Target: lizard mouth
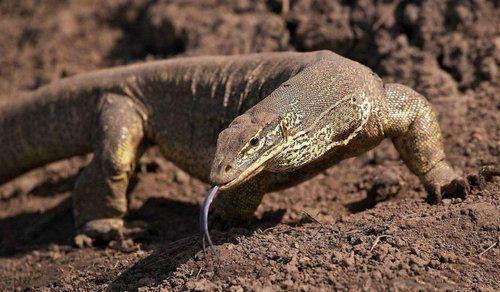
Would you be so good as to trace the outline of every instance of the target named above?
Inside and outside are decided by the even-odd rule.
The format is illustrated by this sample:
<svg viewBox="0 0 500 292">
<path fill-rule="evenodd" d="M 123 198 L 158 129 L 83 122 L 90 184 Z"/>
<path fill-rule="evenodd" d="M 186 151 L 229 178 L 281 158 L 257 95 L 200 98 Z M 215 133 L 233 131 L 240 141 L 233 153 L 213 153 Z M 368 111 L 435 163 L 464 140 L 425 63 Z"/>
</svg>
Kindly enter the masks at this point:
<svg viewBox="0 0 500 292">
<path fill-rule="evenodd" d="M 239 175 L 239 176 L 227 183 L 223 185 L 220 185 L 219 188 L 221 190 L 227 190 L 239 185 L 247 181 L 252 178 L 259 173 L 264 169 L 264 165 L 262 164 L 258 165 L 258 163 L 255 167 L 251 167 L 246 170 Z"/>
<path fill-rule="evenodd" d="M 256 175 L 260 173 L 265 167 L 267 162 L 278 154 L 283 149 L 283 145 L 279 145 L 271 149 L 258 160 L 252 164 L 235 178 L 228 182 L 219 186 L 221 190 L 227 190 L 235 187 L 247 181 L 252 178 Z"/>
</svg>

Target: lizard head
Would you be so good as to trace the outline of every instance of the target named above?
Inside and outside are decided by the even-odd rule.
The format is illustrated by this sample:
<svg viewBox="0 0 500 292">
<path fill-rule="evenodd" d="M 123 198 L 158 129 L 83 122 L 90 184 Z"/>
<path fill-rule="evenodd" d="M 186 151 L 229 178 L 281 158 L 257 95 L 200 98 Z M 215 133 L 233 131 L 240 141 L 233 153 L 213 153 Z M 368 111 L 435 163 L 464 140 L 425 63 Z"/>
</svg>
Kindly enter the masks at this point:
<svg viewBox="0 0 500 292">
<path fill-rule="evenodd" d="M 211 181 L 219 185 L 221 190 L 228 189 L 238 185 L 248 180 L 257 174 L 266 169 L 268 162 L 279 153 L 284 146 L 287 140 L 287 130 L 283 122 L 277 114 L 269 112 L 256 110 L 251 109 L 238 117 L 223 131 L 219 134 L 216 152 L 212 165 L 211 174 Z"/>
<path fill-rule="evenodd" d="M 318 160 L 333 149 L 345 146 L 359 134 L 370 117 L 371 107 L 371 97 L 380 94 L 372 88 L 380 88 L 378 79 L 372 78 L 372 72 L 364 69 L 355 71 L 351 63 L 333 62 L 326 60 L 305 69 L 279 86 L 274 91 L 232 122 L 229 127 L 219 134 L 210 176 L 212 183 L 219 185 L 221 190 L 229 189 L 240 185 L 263 171 L 270 172 L 290 172 Z"/>
</svg>

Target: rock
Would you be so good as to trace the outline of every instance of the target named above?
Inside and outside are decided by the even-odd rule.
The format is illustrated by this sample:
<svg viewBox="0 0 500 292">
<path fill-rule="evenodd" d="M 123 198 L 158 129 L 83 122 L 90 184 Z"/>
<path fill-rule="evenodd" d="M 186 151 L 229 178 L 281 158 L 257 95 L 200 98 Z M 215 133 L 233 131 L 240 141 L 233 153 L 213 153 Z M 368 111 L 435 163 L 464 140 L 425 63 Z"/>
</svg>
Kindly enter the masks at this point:
<svg viewBox="0 0 500 292">
<path fill-rule="evenodd" d="M 452 263 L 456 261 L 457 260 L 457 256 L 454 253 L 450 252 L 442 251 L 439 253 L 440 261 L 443 263 Z"/>
<path fill-rule="evenodd" d="M 486 203 L 476 203 L 469 206 L 469 215 L 472 221 L 480 228 L 484 230 L 500 230 L 500 210 L 496 206 Z"/>
<path fill-rule="evenodd" d="M 496 177 L 500 176 L 500 167 L 491 165 L 489 166 L 485 166 L 480 170 L 479 175 L 480 176 L 485 180 L 489 182 L 490 181 L 492 181 L 494 177 Z"/>
<path fill-rule="evenodd" d="M 401 180 L 399 176 L 395 172 L 391 170 L 385 170 L 380 175 L 376 177 L 372 186 L 368 191 L 368 198 L 376 202 L 383 201 L 387 200 L 397 195 L 401 188 Z"/>
<path fill-rule="evenodd" d="M 342 266 L 346 267 L 350 267 L 354 265 L 355 261 L 354 262 L 354 257 L 349 257 L 342 259 L 340 263 Z"/>
<path fill-rule="evenodd" d="M 415 265 L 419 267 L 421 267 L 425 266 L 428 262 L 425 260 L 415 255 L 410 255 L 409 257 L 409 261 L 410 265 Z"/>
<path fill-rule="evenodd" d="M 113 241 L 109 242 L 108 246 L 116 250 L 126 253 L 130 253 L 138 250 L 139 248 L 140 247 L 136 244 L 134 242 L 132 239 L 126 239 L 128 240 L 123 240 Z"/>
<path fill-rule="evenodd" d="M 176 170 L 174 176 L 174 181 L 177 183 L 181 184 L 185 184 L 189 183 L 190 179 L 190 176 L 186 173 L 185 172 L 180 170 Z"/>
<path fill-rule="evenodd" d="M 307 265 L 310 261 L 311 259 L 309 257 L 305 256 L 306 257 L 301 257 L 299 260 L 299 264 L 303 266 Z"/>
<path fill-rule="evenodd" d="M 145 277 L 141 278 L 138 282 L 138 285 L 141 286 L 145 286 L 150 287 L 155 285 L 155 280 L 149 277 Z"/>
<path fill-rule="evenodd" d="M 244 290 L 242 286 L 240 285 L 234 285 L 236 286 L 231 286 L 229 290 L 231 292 L 243 292 Z"/>
<path fill-rule="evenodd" d="M 217 286 L 212 282 L 206 279 L 203 279 L 196 281 L 194 284 L 193 290 L 196 291 L 209 291 L 216 290 L 216 288 Z"/>
<path fill-rule="evenodd" d="M 436 269 L 440 266 L 441 263 L 439 261 L 435 260 L 431 260 L 429 263 L 429 266 Z"/>
<path fill-rule="evenodd" d="M 290 289 L 294 287 L 294 282 L 290 279 L 287 280 L 283 282 L 283 286 L 287 289 Z"/>
<path fill-rule="evenodd" d="M 382 279 L 382 275 L 380 271 L 376 270 L 372 272 L 372 278 L 376 280 L 380 280 Z"/>
<path fill-rule="evenodd" d="M 418 19 L 419 15 L 419 7 L 413 4 L 408 4 L 404 9 L 404 16 L 403 20 L 407 25 L 411 26 L 417 24 Z"/>
<path fill-rule="evenodd" d="M 91 247 L 93 246 L 93 240 L 89 237 L 88 236 L 83 234 L 79 234 L 74 237 L 74 242 L 76 246 L 80 248 Z"/>
</svg>

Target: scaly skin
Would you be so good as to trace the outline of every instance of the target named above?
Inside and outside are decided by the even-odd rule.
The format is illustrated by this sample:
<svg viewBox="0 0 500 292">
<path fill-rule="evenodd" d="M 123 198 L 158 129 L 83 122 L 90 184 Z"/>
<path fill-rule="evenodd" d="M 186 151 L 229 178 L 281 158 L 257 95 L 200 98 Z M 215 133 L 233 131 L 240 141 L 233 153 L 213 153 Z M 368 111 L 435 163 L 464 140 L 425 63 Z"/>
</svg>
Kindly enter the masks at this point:
<svg viewBox="0 0 500 292">
<path fill-rule="evenodd" d="M 420 179 L 428 192 L 430 201 L 439 201 L 444 196 L 464 196 L 468 191 L 468 183 L 456 174 L 445 158 L 440 129 L 433 109 L 424 97 L 405 86 L 396 84 L 383 84 L 379 77 L 365 66 L 331 53 L 323 53 L 321 60 L 309 66 L 285 82 L 262 101 L 234 120 L 229 127 L 220 134 L 211 173 L 212 181 L 225 191 L 218 202 L 216 209 L 222 216 L 238 219 L 250 218 L 258 206 L 265 192 L 294 185 L 310 177 L 344 159 L 358 155 L 376 146 L 385 138 L 391 138 L 405 163 Z"/>
<path fill-rule="evenodd" d="M 419 176 L 433 197 L 439 198 L 442 191 L 449 192 L 451 185 L 465 186 L 444 159 L 439 128 L 432 110 L 423 97 L 401 85 L 383 85 L 380 79 L 366 67 L 327 51 L 306 53 L 272 53 L 238 56 L 181 58 L 115 68 L 64 79 L 14 99 L 0 108 L 0 184 L 31 169 L 53 161 L 93 151 L 93 159 L 78 178 L 74 193 L 74 217 L 78 230 L 93 237 L 108 240 L 125 235 L 129 231 L 121 219 L 127 210 L 126 190 L 136 162 L 147 145 L 157 144 L 165 157 L 192 175 L 206 182 L 215 182 L 225 188 L 217 203 L 226 217 L 246 218 L 252 215 L 266 192 L 296 184 L 345 158 L 354 156 L 374 147 L 386 137 L 392 138 L 401 155 L 411 170 Z M 250 140 L 259 130 L 260 135 L 268 135 L 270 145 L 257 149 Z M 230 127 L 218 135 L 231 122 Z"/>
</svg>

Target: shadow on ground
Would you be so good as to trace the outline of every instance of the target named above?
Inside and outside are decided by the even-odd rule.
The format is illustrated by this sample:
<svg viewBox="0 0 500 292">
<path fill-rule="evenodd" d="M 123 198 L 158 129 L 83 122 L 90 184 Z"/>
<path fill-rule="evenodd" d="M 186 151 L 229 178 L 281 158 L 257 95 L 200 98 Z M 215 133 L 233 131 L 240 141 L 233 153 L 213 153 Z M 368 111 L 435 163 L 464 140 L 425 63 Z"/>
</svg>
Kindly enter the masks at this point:
<svg viewBox="0 0 500 292">
<path fill-rule="evenodd" d="M 136 209 L 132 210 L 126 219 L 130 221 L 141 220 L 149 224 L 155 232 L 143 240 L 143 249 L 151 251 L 149 255 L 139 261 L 117 276 L 111 276 L 109 288 L 113 290 L 136 290 L 143 284 L 140 280 L 146 277 L 158 285 L 173 274 L 177 268 L 191 259 L 198 260 L 200 256 L 206 257 L 207 262 L 216 263 L 216 259 L 212 253 L 203 254 L 198 229 L 198 219 L 199 205 L 195 203 L 170 199 L 163 197 L 149 197 Z M 63 245 L 72 245 L 75 232 L 71 209 L 72 205 L 70 194 L 76 178 L 76 176 L 53 182 L 43 182 L 30 192 L 30 196 L 47 198 L 59 196 L 63 193 L 67 194 L 63 200 L 55 206 L 42 212 L 24 213 L 11 217 L 0 219 L 0 252 L 0 256 L 5 257 L 17 256 L 36 250 L 49 248 L 52 244 Z M 265 230 L 271 228 L 281 223 L 286 210 L 280 209 L 275 211 L 270 211 L 263 214 L 261 219 L 252 221 L 242 225 L 228 225 L 217 220 L 213 221 L 210 227 L 215 246 L 229 242 L 237 243 L 238 237 L 250 236 L 257 230 Z M 355 203 L 347 207 L 353 212 L 357 212 L 373 207 L 373 202 L 364 201 Z M 300 221 L 287 223 L 293 226 L 298 226 L 308 222 L 308 218 L 304 217 Z M 130 192 L 134 190 L 137 182 L 135 178 L 131 183 Z M 25 225 L 27 228 L 18 228 Z"/>
<path fill-rule="evenodd" d="M 201 237 L 197 234 L 184 237 L 157 247 L 152 254 L 139 261 L 116 278 L 107 288 L 111 291 L 121 291 L 126 290 L 135 291 L 144 284 L 141 280 L 146 276 L 157 285 L 161 284 L 164 280 L 171 276 L 174 271 L 181 265 L 192 259 L 197 260 L 200 255 L 205 259 L 208 266 L 218 262 L 217 247 L 214 251 L 208 248 L 204 253 L 200 253 L 202 250 Z M 225 225 L 218 222 L 214 222 L 215 228 L 211 228 L 211 235 L 215 246 L 229 242 L 236 243 L 238 237 L 245 236 L 251 236 L 255 230 L 265 230 L 273 227 L 280 223 L 286 210 L 276 210 L 278 211 L 267 212 L 263 214 L 262 219 L 253 221 L 244 225 Z M 296 226 L 305 223 L 305 221 L 289 223 Z M 191 230 L 198 230 L 198 224 L 194 226 L 190 226 Z M 161 204 L 170 204 L 167 199 Z"/>
</svg>

